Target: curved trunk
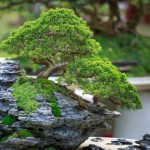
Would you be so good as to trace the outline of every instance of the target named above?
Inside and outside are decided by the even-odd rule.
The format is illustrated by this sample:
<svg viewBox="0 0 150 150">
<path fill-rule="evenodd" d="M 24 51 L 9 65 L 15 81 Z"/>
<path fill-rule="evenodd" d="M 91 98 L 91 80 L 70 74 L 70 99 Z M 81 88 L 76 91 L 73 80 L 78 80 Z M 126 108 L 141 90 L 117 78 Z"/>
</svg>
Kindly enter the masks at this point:
<svg viewBox="0 0 150 150">
<path fill-rule="evenodd" d="M 49 77 L 51 73 L 52 67 L 47 67 L 47 68 L 40 73 L 39 73 L 37 77 L 49 79 L 47 78 Z"/>
<path fill-rule="evenodd" d="M 57 66 L 48 66 L 40 73 L 39 74 L 37 77 L 46 78 L 48 79 L 48 77 L 54 75 L 55 73 L 59 74 L 57 73 L 61 71 L 63 74 L 66 70 L 67 63 L 64 63 L 66 64 L 62 64 Z"/>
</svg>

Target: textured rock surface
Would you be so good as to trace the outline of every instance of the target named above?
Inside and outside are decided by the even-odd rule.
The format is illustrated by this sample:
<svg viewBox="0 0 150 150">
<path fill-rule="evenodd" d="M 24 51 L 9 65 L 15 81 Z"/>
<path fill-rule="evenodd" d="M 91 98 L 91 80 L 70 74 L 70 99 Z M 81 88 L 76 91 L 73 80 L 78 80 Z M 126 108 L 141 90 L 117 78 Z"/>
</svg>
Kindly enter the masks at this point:
<svg viewBox="0 0 150 150">
<path fill-rule="evenodd" d="M 22 149 L 44 150 L 51 145 L 54 145 L 57 149 L 64 150 L 72 150 L 77 148 L 81 143 L 87 139 L 91 132 L 98 128 L 106 128 L 110 126 L 104 121 L 109 118 L 110 119 L 116 117 L 118 113 L 107 110 L 104 106 L 100 104 L 96 106 L 92 103 L 88 103 L 89 107 L 89 110 L 80 110 L 78 106 L 78 102 L 65 96 L 60 93 L 55 93 L 59 107 L 60 107 L 62 116 L 60 117 L 55 117 L 52 112 L 50 104 L 46 102 L 44 98 L 36 94 L 36 99 L 40 102 L 40 106 L 36 112 L 28 114 L 18 108 L 16 102 L 12 96 L 12 91 L 11 87 L 20 73 L 19 68 L 19 64 L 14 61 L 2 61 L 0 64 L 0 121 L 7 115 L 10 115 L 16 117 L 16 121 L 11 125 L 5 125 L 0 123 L 0 137 L 9 136 L 18 131 L 22 129 L 27 129 L 33 133 L 33 137 L 19 138 L 8 138 L 5 140 L 0 142 L 0 150 L 22 150 Z"/>
</svg>

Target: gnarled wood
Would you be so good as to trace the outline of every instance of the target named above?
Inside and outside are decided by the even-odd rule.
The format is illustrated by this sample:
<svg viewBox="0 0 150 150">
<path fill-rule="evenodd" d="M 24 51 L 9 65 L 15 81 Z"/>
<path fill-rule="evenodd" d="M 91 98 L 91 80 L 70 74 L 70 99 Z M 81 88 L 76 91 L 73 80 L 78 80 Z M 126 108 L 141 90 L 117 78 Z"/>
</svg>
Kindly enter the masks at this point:
<svg viewBox="0 0 150 150">
<path fill-rule="evenodd" d="M 65 64 L 61 64 L 53 67 L 54 66 L 49 66 L 44 69 L 41 73 L 39 73 L 38 77 L 47 78 L 50 76 L 52 76 L 56 73 L 60 71 L 63 71 L 63 73 L 66 69 L 67 63 L 63 63 Z"/>
</svg>

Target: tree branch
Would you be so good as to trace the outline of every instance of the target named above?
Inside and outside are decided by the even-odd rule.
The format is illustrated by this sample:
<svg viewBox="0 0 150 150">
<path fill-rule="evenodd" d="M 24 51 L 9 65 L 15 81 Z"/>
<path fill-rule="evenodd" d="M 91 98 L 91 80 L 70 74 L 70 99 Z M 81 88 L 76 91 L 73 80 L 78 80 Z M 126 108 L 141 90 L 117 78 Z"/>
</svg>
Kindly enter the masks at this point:
<svg viewBox="0 0 150 150">
<path fill-rule="evenodd" d="M 47 78 L 50 76 L 51 76 L 60 71 L 64 71 L 62 72 L 66 71 L 66 69 L 67 63 L 62 64 L 57 66 L 52 67 L 52 66 L 47 67 L 44 71 L 45 72 L 41 72 L 38 76 L 38 77 Z"/>
<path fill-rule="evenodd" d="M 52 75 L 57 72 L 60 71 L 64 71 L 65 72 L 66 71 L 67 63 L 65 63 L 60 65 L 59 65 L 53 68 L 52 69 L 50 73 L 50 75 Z"/>
<path fill-rule="evenodd" d="M 33 62 L 38 64 L 47 66 L 47 67 L 51 65 L 53 65 L 53 60 L 46 58 L 41 59 L 33 58 L 32 59 Z"/>
<path fill-rule="evenodd" d="M 116 105 L 121 106 L 121 102 L 116 101 L 116 99 L 115 98 L 110 96 L 108 99 L 110 102 Z"/>
</svg>

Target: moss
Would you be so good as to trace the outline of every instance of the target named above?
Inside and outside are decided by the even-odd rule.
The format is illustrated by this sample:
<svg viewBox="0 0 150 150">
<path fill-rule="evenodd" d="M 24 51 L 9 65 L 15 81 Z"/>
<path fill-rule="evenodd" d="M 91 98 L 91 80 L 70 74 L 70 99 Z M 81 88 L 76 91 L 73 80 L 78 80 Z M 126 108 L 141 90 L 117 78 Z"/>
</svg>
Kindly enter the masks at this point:
<svg viewBox="0 0 150 150">
<path fill-rule="evenodd" d="M 24 138 L 29 137 L 33 137 L 33 135 L 30 131 L 26 129 L 23 129 L 21 130 L 16 133 L 18 138 Z"/>
<path fill-rule="evenodd" d="M 8 136 L 7 140 L 8 139 L 15 138 L 19 137 L 17 135 L 17 132 L 13 133 L 12 135 Z"/>
<path fill-rule="evenodd" d="M 57 101 L 54 95 L 54 92 L 60 92 L 65 95 L 67 95 L 67 89 L 64 88 L 58 85 L 51 81 L 44 79 L 36 79 L 23 77 L 19 77 L 16 82 L 13 86 L 13 94 L 17 101 L 18 106 L 22 108 L 22 109 L 28 113 L 30 112 L 34 112 L 38 107 L 39 106 L 39 102 L 37 102 L 35 98 L 36 94 L 39 94 L 46 98 L 47 99 L 45 100 L 51 104 L 52 112 L 55 115 L 53 116 L 59 117 L 61 116 L 61 112 L 59 106 L 58 107 Z"/>
<path fill-rule="evenodd" d="M 59 107 L 58 106 L 56 99 L 53 97 L 55 99 L 51 99 L 50 102 L 51 103 L 52 113 L 53 113 L 55 117 L 60 117 L 61 116 L 61 112 Z M 51 98 L 52 98 L 52 97 L 51 96 Z"/>
<path fill-rule="evenodd" d="M 36 83 L 37 87 L 41 87 L 41 90 L 40 88 L 39 93 L 41 93 L 41 95 L 45 97 L 48 103 L 49 102 L 51 104 L 52 112 L 53 113 L 55 117 L 59 117 L 61 116 L 61 112 L 59 107 L 57 103 L 57 101 L 54 95 L 54 92 L 60 92 L 66 95 L 67 91 L 61 87 L 60 88 L 58 84 L 57 86 L 54 82 L 44 79 L 37 79 Z"/>
<path fill-rule="evenodd" d="M 10 136 L 6 135 L 8 136 L 4 136 L 0 138 L 0 142 L 5 142 L 8 138 Z"/>
<path fill-rule="evenodd" d="M 52 81 L 46 79 L 40 78 L 36 80 L 37 83 L 41 85 L 45 88 L 43 92 L 43 93 L 47 93 L 48 94 L 50 92 L 56 92 L 54 91 L 60 92 L 66 96 L 68 96 L 68 91 L 65 87 L 61 87 L 63 86 L 57 84 Z"/>
<path fill-rule="evenodd" d="M 38 92 L 36 88 L 30 81 L 30 78 L 28 82 L 24 82 L 26 81 L 22 78 L 18 78 L 20 79 L 13 85 L 13 95 L 15 98 L 19 107 L 22 108 L 26 113 L 27 111 L 27 113 L 36 111 L 39 106 L 39 101 L 38 103 L 35 99 L 35 95 L 39 93 Z"/>
<path fill-rule="evenodd" d="M 33 137 L 33 135 L 30 131 L 26 129 L 22 129 L 22 130 L 15 132 L 11 135 L 8 137 L 8 139 L 13 138 L 20 138 Z"/>
<path fill-rule="evenodd" d="M 16 121 L 15 117 L 11 116 L 12 115 L 8 115 L 4 117 L 1 122 L 3 125 L 12 125 L 15 121 L 16 123 Z"/>
<path fill-rule="evenodd" d="M 5 136 L 0 139 L 0 142 L 3 142 L 9 140 L 7 139 L 16 138 L 20 138 L 33 137 L 33 135 L 30 131 L 26 129 L 22 129 L 22 130 L 15 132 L 13 134 Z"/>
</svg>

